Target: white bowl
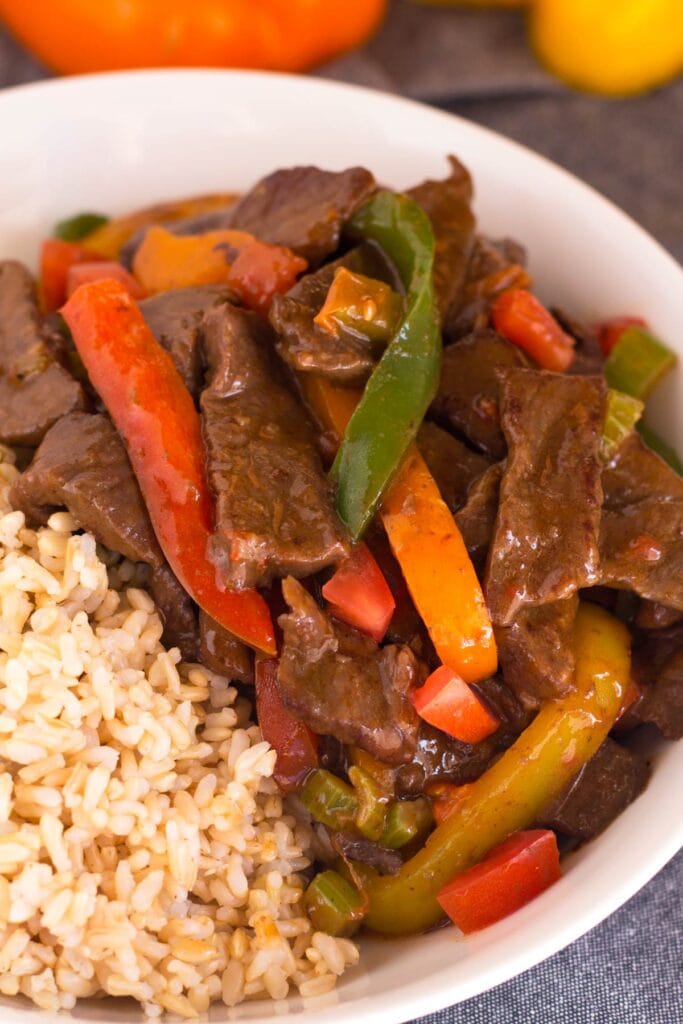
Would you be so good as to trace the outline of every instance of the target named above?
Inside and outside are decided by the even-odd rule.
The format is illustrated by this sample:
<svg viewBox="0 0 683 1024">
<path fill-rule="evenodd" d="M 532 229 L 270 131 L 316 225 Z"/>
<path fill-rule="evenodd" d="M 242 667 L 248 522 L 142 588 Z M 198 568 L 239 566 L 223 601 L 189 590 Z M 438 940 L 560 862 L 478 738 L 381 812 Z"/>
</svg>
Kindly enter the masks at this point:
<svg viewBox="0 0 683 1024">
<path fill-rule="evenodd" d="M 658 244 L 609 202 L 556 166 L 500 136 L 455 117 L 389 95 L 313 79 L 242 72 L 174 71 L 102 75 L 34 85 L 0 93 L 0 256 L 35 260 L 37 243 L 59 218 L 87 208 L 115 214 L 158 199 L 196 192 L 246 188 L 263 174 L 278 167 L 309 162 L 333 169 L 364 163 L 383 181 L 400 188 L 446 172 L 445 153 L 456 153 L 473 172 L 480 227 L 496 236 L 507 234 L 524 242 L 542 295 L 586 320 L 626 313 L 641 314 L 683 356 L 683 271 Z M 680 787 L 683 770 L 683 744 L 658 744 L 653 751 L 654 774 L 645 793 L 596 840 L 565 861 L 565 875 L 559 883 L 517 914 L 465 941 L 452 928 L 401 942 L 364 940 L 360 967 L 345 975 L 336 992 L 313 1002 L 294 999 L 276 1012 L 305 1023 L 396 1024 L 475 995 L 527 969 L 579 937 L 624 903 L 683 846 Z M 683 449 L 683 377 L 679 372 L 658 392 L 650 417 L 654 425 Z M 65 1018 L 39 1011 L 20 1001 L 0 999 L 2 1024 L 63 1024 Z M 80 1021 L 139 1021 L 132 1004 L 109 1001 L 77 1008 Z M 271 1021 L 276 1015 L 271 1004 L 261 1002 L 213 1010 L 215 1020 Z"/>
</svg>

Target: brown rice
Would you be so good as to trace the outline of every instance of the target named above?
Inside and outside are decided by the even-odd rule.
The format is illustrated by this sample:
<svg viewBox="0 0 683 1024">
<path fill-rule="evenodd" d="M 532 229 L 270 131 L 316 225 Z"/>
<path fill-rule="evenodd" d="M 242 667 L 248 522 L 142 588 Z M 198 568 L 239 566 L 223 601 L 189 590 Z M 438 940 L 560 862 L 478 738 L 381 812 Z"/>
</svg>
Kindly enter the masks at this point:
<svg viewBox="0 0 683 1024">
<path fill-rule="evenodd" d="M 150 1018 L 167 1012 L 194 1018 L 216 1000 L 232 1006 L 244 999 L 283 999 L 292 988 L 306 997 L 326 993 L 359 954 L 353 943 L 313 931 L 301 902 L 313 833 L 287 811 L 272 777 L 275 755 L 250 719 L 250 707 L 224 679 L 197 665 L 180 664 L 179 651 L 161 646 L 162 625 L 149 594 L 136 584 L 136 567 L 98 551 L 92 535 L 75 533 L 73 520 L 65 511 L 52 515 L 46 529 L 28 530 L 22 513 L 11 509 L 6 494 L 16 472 L 12 453 L 0 445 L 0 997 L 23 994 L 45 1009 L 71 1009 L 79 998 L 106 995 L 135 997 Z"/>
</svg>

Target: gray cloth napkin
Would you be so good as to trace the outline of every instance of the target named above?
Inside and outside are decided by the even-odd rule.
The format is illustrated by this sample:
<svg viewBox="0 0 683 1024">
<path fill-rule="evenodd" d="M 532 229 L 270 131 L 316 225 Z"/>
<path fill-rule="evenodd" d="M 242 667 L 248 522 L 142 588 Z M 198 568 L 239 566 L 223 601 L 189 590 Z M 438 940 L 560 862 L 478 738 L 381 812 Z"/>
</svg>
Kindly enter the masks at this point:
<svg viewBox="0 0 683 1024">
<path fill-rule="evenodd" d="M 542 70 L 527 49 L 523 20 L 519 13 L 424 8 L 396 1 L 383 28 L 365 48 L 317 69 L 320 75 L 405 94 L 437 105 L 491 127 L 534 148 L 578 174 L 618 203 L 677 256 L 683 260 L 683 80 L 647 96 L 624 101 L 607 101 L 573 93 Z M 479 997 L 425 1018 L 419 1024 L 683 1024 L 683 856 L 681 852 L 656 878 L 614 915 L 581 939 L 537 967 Z M 0 32 L 0 87 L 42 78 L 46 72 Z"/>
</svg>

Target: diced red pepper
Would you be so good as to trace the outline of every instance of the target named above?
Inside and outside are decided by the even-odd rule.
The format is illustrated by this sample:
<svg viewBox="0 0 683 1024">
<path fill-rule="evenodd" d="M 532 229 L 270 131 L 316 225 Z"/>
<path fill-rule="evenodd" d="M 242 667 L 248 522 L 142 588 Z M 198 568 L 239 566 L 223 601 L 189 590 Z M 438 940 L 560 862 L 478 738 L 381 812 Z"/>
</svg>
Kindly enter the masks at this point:
<svg viewBox="0 0 683 1024">
<path fill-rule="evenodd" d="M 491 319 L 496 330 L 527 353 L 544 369 L 561 372 L 568 368 L 574 357 L 574 339 L 566 333 L 552 315 L 532 293 L 525 289 L 511 288 L 503 292 L 494 302 L 491 309 Z"/>
<path fill-rule="evenodd" d="M 277 756 L 274 776 L 282 792 L 291 792 L 299 788 L 309 773 L 319 766 L 318 751 L 318 738 L 307 726 L 288 711 L 282 701 L 277 679 L 278 661 L 258 656 L 256 660 L 255 677 L 256 705 L 259 724 L 264 738 L 275 749 Z"/>
<path fill-rule="evenodd" d="M 265 314 L 268 310 L 275 294 L 288 292 L 296 282 L 297 278 L 307 267 L 307 262 L 286 248 L 267 244 L 254 238 L 250 243 L 239 249 L 230 266 L 226 279 L 229 287 L 233 288 L 247 307 Z"/>
<path fill-rule="evenodd" d="M 442 888 L 436 898 L 444 911 L 464 934 L 470 934 L 498 921 L 524 906 L 548 888 L 562 876 L 555 834 L 549 830 L 531 830 L 514 834 L 493 850 L 478 864 L 456 877 Z"/>
<path fill-rule="evenodd" d="M 623 333 L 630 326 L 636 326 L 647 327 L 646 322 L 642 318 L 629 316 L 623 316 L 614 318 L 600 325 L 598 329 L 598 339 L 604 356 L 607 357 L 615 346 L 620 340 Z"/>
<path fill-rule="evenodd" d="M 42 243 L 40 258 L 40 281 L 43 307 L 46 312 L 56 311 L 67 299 L 67 282 L 70 269 L 77 263 L 99 261 L 103 258 L 80 244 L 50 238 Z"/>
<path fill-rule="evenodd" d="M 241 640 L 272 655 L 276 652 L 273 627 L 267 603 L 255 590 L 234 591 L 225 589 L 209 556 L 213 525 L 213 501 L 205 476 L 204 455 L 199 416 L 192 399 L 168 353 L 156 342 L 139 308 L 122 284 L 107 278 L 80 287 L 61 310 L 89 376 L 123 438 L 162 550 L 183 587 L 205 611 Z"/>
<path fill-rule="evenodd" d="M 338 618 L 368 634 L 379 643 L 383 639 L 395 609 L 395 600 L 379 566 L 365 544 L 361 542 L 354 546 L 349 557 L 341 564 L 332 577 L 322 588 L 322 594 L 330 604 L 329 611 Z"/>
<path fill-rule="evenodd" d="M 119 262 L 99 260 L 90 262 L 76 263 L 70 266 L 68 272 L 66 290 L 69 298 L 80 285 L 107 278 L 114 279 L 124 286 L 133 300 L 139 300 L 144 298 L 146 294 L 138 282 Z"/>
<path fill-rule="evenodd" d="M 477 743 L 495 731 L 499 726 L 499 720 L 482 702 L 468 684 L 448 666 L 442 665 L 432 673 L 423 685 L 412 693 L 412 698 L 416 711 L 426 721 L 462 742 Z"/>
</svg>

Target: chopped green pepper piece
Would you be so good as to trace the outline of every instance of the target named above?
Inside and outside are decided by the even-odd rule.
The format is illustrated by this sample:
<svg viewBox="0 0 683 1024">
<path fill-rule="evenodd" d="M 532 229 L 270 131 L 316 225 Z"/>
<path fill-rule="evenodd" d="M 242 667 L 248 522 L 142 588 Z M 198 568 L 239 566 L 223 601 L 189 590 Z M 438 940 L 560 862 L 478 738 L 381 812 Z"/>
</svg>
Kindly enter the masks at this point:
<svg viewBox="0 0 683 1024">
<path fill-rule="evenodd" d="M 349 768 L 348 774 L 357 795 L 358 805 L 355 821 L 356 827 L 366 838 L 376 841 L 380 839 L 384 831 L 386 822 L 388 798 L 381 788 L 368 772 L 357 766 Z"/>
<path fill-rule="evenodd" d="M 395 266 L 406 291 L 406 310 L 397 330 L 374 371 L 350 420 L 332 468 L 332 475 L 337 484 L 337 510 L 354 540 L 358 539 L 370 521 L 379 502 L 415 436 L 438 385 L 441 347 L 441 337 L 433 283 L 434 238 L 429 221 L 423 211 L 409 198 L 381 190 L 360 207 L 347 224 L 348 232 L 355 237 L 375 240 Z"/>
<path fill-rule="evenodd" d="M 638 431 L 648 447 L 662 458 L 678 475 L 683 476 L 683 463 L 674 449 L 670 446 L 654 431 L 645 423 L 641 421 L 637 426 Z"/>
<path fill-rule="evenodd" d="M 625 439 L 633 430 L 642 413 L 644 406 L 643 402 L 623 392 L 610 388 L 607 394 L 607 398 L 605 420 L 601 442 L 601 456 L 604 462 L 610 462 Z"/>
<path fill-rule="evenodd" d="M 362 888 L 369 901 L 366 925 L 381 933 L 404 935 L 424 930 L 439 921 L 443 913 L 435 897 L 446 882 L 482 859 L 487 852 L 514 832 L 527 827 L 548 803 L 558 795 L 602 744 L 617 717 L 630 676 L 630 634 L 625 625 L 598 606 L 582 602 L 577 613 L 575 628 L 576 671 L 574 689 L 566 696 L 543 706 L 534 720 L 500 759 L 471 785 L 446 820 L 432 832 L 423 848 L 393 876 L 373 875 Z"/>
<path fill-rule="evenodd" d="M 646 399 L 665 374 L 675 366 L 676 355 L 648 331 L 638 326 L 629 326 L 622 334 L 619 340 L 610 353 L 604 365 L 605 376 L 608 384 L 613 388 L 639 399 Z"/>
<path fill-rule="evenodd" d="M 353 829 L 358 809 L 358 798 L 354 789 L 337 776 L 325 769 L 317 769 L 309 774 L 299 797 L 303 804 L 315 820 L 324 824 L 335 831 Z"/>
<path fill-rule="evenodd" d="M 402 310 L 402 300 L 400 295 L 384 282 L 340 267 L 336 271 L 323 306 L 313 321 L 329 333 L 338 335 L 340 327 L 379 345 L 386 344 L 392 335 Z"/>
<path fill-rule="evenodd" d="M 433 823 L 433 816 L 428 801 L 422 798 L 409 801 L 393 801 L 387 814 L 386 827 L 380 839 L 381 845 L 390 849 L 399 849 L 428 832 Z"/>
<path fill-rule="evenodd" d="M 355 888 L 335 870 L 327 870 L 317 875 L 309 885 L 304 895 L 304 904 L 315 929 L 331 935 L 347 937 L 357 929 L 363 919 L 363 900 Z"/>
<path fill-rule="evenodd" d="M 73 242 L 79 241 L 95 230 L 108 222 L 109 218 L 99 213 L 85 212 L 61 221 L 56 224 L 53 232 L 53 236 L 64 241 Z"/>
</svg>

